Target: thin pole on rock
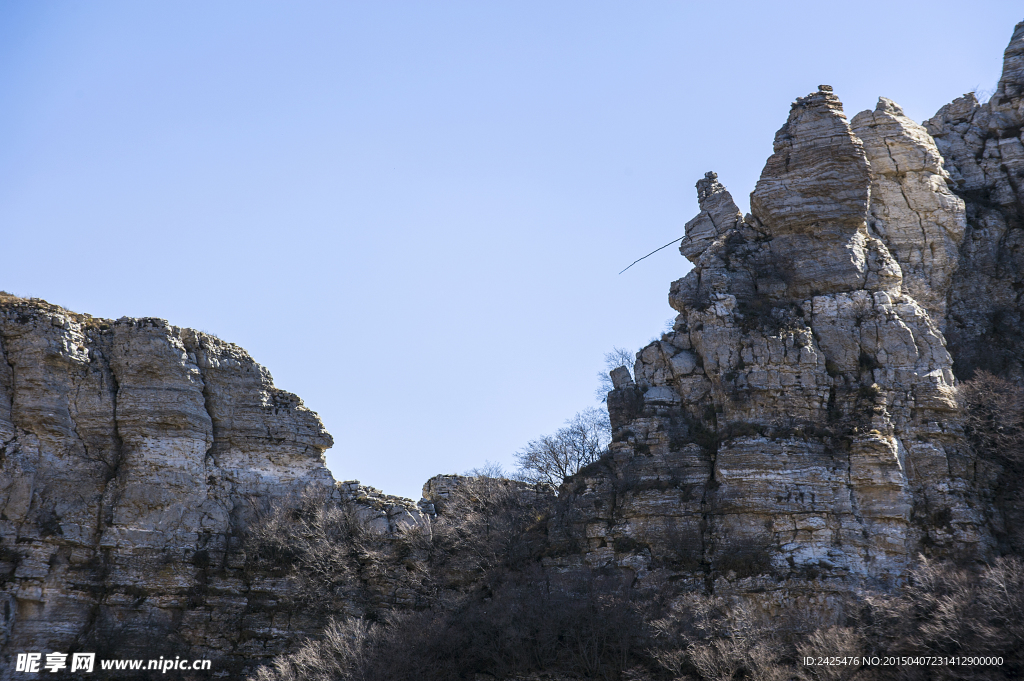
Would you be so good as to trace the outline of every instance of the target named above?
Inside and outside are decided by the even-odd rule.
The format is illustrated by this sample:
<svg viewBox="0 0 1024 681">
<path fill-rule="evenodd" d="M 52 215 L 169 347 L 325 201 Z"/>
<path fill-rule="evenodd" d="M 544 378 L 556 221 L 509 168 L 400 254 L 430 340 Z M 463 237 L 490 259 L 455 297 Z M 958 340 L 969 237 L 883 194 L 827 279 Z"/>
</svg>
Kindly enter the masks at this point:
<svg viewBox="0 0 1024 681">
<path fill-rule="evenodd" d="M 623 270 L 618 273 L 621 274 L 637 263 L 655 253 L 681 240 L 684 237 L 680 237 L 665 245 L 638 259 L 632 263 Z"/>
</svg>

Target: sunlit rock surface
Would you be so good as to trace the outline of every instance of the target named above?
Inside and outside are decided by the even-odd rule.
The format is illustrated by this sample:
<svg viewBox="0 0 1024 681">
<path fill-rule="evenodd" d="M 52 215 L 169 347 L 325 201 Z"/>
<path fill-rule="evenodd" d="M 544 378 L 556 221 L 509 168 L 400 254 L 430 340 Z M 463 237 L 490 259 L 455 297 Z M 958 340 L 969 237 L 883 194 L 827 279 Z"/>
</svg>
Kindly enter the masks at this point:
<svg viewBox="0 0 1024 681">
<path fill-rule="evenodd" d="M 956 385 L 979 368 L 1024 382 L 1024 22 L 1014 30 L 997 91 L 985 105 L 965 94 L 919 126 L 890 98 L 848 120 L 831 86 L 794 101 L 744 215 L 713 171 L 696 183 L 700 213 L 685 225 L 680 251 L 695 268 L 670 286 L 669 303 L 678 313 L 672 330 L 637 353 L 634 371 L 615 369 L 607 402 L 615 437 L 608 455 L 567 481 L 553 504 L 551 490 L 503 480 L 494 484 L 541 509 L 531 521 L 547 571 L 618 575 L 625 584 L 743 597 L 769 613 L 836 613 L 845 593 L 898 587 L 919 555 L 987 560 L 993 553 L 993 528 L 1006 523 L 992 502 L 999 472 L 964 445 Z M 441 474 L 427 482 L 419 504 L 351 482 L 335 483 L 322 461 L 333 440 L 297 397 L 274 388 L 269 373 L 235 345 L 155 319 L 95 320 L 39 301 L 0 296 L 0 645 L 4 656 L 0 679 L 11 678 L 13 652 L 87 651 L 133 658 L 184 651 L 238 674 L 314 635 L 324 624 L 297 604 L 288 565 L 251 561 L 242 544 L 247 523 L 275 502 L 297 510 L 301 493 L 317 489 L 352 513 L 362 531 L 396 544 L 338 588 L 329 610 L 356 617 L 375 609 L 430 606 L 442 593 L 473 589 L 482 572 L 472 557 L 401 550 L 403 534 L 437 539 L 449 512 L 472 514 L 475 478 Z M 470 499 L 458 509 L 451 496 Z"/>
<path fill-rule="evenodd" d="M 122 657 L 188 650 L 193 657 L 217 657 L 222 670 L 229 661 L 275 654 L 296 640 L 315 633 L 321 624 L 286 606 L 292 587 L 283 575 L 247 573 L 240 537 L 246 518 L 272 502 L 293 498 L 309 486 L 326 488 L 331 494 L 360 499 L 370 522 L 379 516 L 380 528 L 426 521 L 415 505 L 400 509 L 351 484 L 336 489 L 322 454 L 333 442 L 317 416 L 297 397 L 274 387 L 269 373 L 240 348 L 209 335 L 153 319 L 101 320 L 43 303 L 6 297 L 0 305 L 0 570 L 3 579 L 0 639 L 5 654 L 24 652 L 116 651 Z"/>
<path fill-rule="evenodd" d="M 946 346 L 943 327 L 962 328 L 963 308 L 978 316 L 995 303 L 968 283 L 987 276 L 984 286 L 1013 290 L 1022 269 L 1009 264 L 974 273 L 976 253 L 1004 250 L 1009 231 L 971 229 L 970 216 L 986 211 L 992 220 L 1011 221 L 1017 197 L 1008 195 L 1003 177 L 975 172 L 976 189 L 950 188 L 946 181 L 964 174 L 944 169 L 943 146 L 888 98 L 849 123 L 832 88 L 825 86 L 795 102 L 751 198 L 751 214 L 741 218 L 714 172 L 697 183 L 701 214 L 689 223 L 680 250 L 696 267 L 671 287 L 669 302 L 679 313 L 673 330 L 637 353 L 634 382 L 621 370 L 607 399 L 615 436 L 610 455 L 568 481 L 563 490 L 561 545 L 579 547 L 547 560 L 552 569 L 612 569 L 632 574 L 637 584 L 669 583 L 716 593 L 744 595 L 771 612 L 836 609 L 843 591 L 899 586 L 917 555 L 986 558 L 994 545 L 982 506 L 989 483 L 963 439 L 956 401 L 956 362 Z M 1006 197 L 1003 204 L 972 209 L 968 190 Z M 711 195 L 728 216 L 716 221 L 706 203 Z M 1021 311 L 1017 297 L 1003 301 L 1012 317 Z M 1012 76 L 1005 76 L 999 92 L 1010 91 Z"/>
<path fill-rule="evenodd" d="M 960 263 L 952 277 L 945 333 L 959 378 L 967 378 L 977 368 L 1024 379 L 1024 319 L 1020 297 L 1024 289 L 1024 136 L 1024 22 L 1017 25 L 1004 55 L 1004 67 L 996 91 L 986 104 L 979 103 L 972 92 L 945 106 L 925 124 L 943 158 L 945 169 L 949 172 L 952 191 L 965 201 L 967 222 L 960 250 Z"/>
</svg>

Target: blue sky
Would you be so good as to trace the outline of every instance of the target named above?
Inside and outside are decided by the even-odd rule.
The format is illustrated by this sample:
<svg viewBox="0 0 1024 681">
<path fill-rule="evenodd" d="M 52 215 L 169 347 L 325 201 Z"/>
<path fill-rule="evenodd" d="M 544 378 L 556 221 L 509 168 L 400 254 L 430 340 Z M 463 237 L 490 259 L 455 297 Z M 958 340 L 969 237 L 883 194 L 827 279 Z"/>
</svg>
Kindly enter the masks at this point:
<svg viewBox="0 0 1024 681">
<path fill-rule="evenodd" d="M 673 247 L 618 275 L 629 262 L 677 237 L 697 210 L 694 182 L 714 169 L 743 208 L 793 99 L 831 83 L 851 116 L 885 95 L 921 121 L 964 91 L 993 89 L 1013 26 L 1024 17 L 1018 2 L 874 2 L 230 2 L 0 1 L 0 224 L 4 247 L 0 289 L 103 317 L 154 316 L 207 331 L 241 345 L 320 415 L 337 442 L 327 458 L 334 475 L 416 498 L 427 477 L 496 462 L 512 467 L 514 451 L 593 402 L 604 353 L 616 345 L 638 350 L 675 314 L 667 305 L 668 285 L 689 267 Z"/>
</svg>

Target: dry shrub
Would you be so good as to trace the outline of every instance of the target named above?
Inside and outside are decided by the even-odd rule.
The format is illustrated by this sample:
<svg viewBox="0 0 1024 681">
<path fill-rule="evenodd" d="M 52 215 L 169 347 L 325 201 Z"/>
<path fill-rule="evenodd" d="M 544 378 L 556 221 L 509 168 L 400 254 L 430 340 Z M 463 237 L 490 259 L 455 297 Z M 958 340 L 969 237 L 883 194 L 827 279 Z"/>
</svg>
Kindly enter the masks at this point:
<svg viewBox="0 0 1024 681">
<path fill-rule="evenodd" d="M 719 597 L 690 594 L 661 607 L 659 594 L 640 595 L 608 577 L 589 572 L 562 583 L 539 568 L 507 574 L 506 579 L 483 590 L 437 603 L 431 610 L 388 613 L 376 626 L 358 622 L 332 623 L 322 640 L 308 642 L 303 649 L 260 670 L 254 681 L 293 681 L 297 679 L 380 681 L 450 681 L 477 678 L 514 679 L 537 673 L 575 675 L 584 679 L 674 681 L 785 681 L 793 678 L 820 681 L 903 679 L 912 681 L 1020 679 L 1024 673 L 1024 563 L 1018 558 L 1002 558 L 986 568 L 973 571 L 948 564 L 922 562 L 901 594 L 867 596 L 855 616 L 840 625 L 787 622 L 785 628 L 748 605 Z M 1002 666 L 803 666 L 802 657 L 865 656 L 1001 656 Z"/>
<path fill-rule="evenodd" d="M 547 582 L 524 579 L 499 585 L 495 589 L 465 597 L 432 610 L 389 613 L 375 626 L 357 620 L 331 624 L 321 640 L 307 642 L 300 650 L 258 670 L 252 681 L 293 681 L 304 678 L 319 681 L 395 681 L 403 678 L 424 681 L 452 681 L 484 674 L 499 678 L 538 672 L 584 674 L 587 679 L 618 679 L 642 648 L 644 626 L 642 616 L 620 589 L 607 588 L 597 579 L 583 579 L 557 588 Z"/>
<path fill-rule="evenodd" d="M 787 646 L 775 628 L 745 602 L 729 602 L 720 597 L 691 594 L 673 602 L 661 617 L 651 621 L 650 658 L 674 679 L 702 679 L 708 681 L 723 681 L 742 678 L 760 681 L 784 681 L 792 676 Z"/>
<path fill-rule="evenodd" d="M 912 571 L 910 581 L 898 594 L 873 594 L 847 604 L 847 611 L 858 613 L 843 624 L 820 624 L 799 635 L 791 635 L 802 623 L 789 622 L 787 627 L 765 622 L 758 614 L 741 604 L 730 604 L 719 598 L 692 594 L 674 603 L 667 613 L 652 622 L 650 657 L 670 678 L 711 680 L 744 679 L 782 680 L 796 678 L 825 681 L 903 679 L 910 681 L 996 680 L 1024 678 L 1024 561 L 1016 557 L 1004 557 L 985 567 L 970 569 L 946 563 L 924 561 Z M 878 667 L 862 665 L 802 665 L 801 658 L 893 656 L 990 656 L 1003 658 L 1002 666 L 937 666 L 913 665 Z"/>
<path fill-rule="evenodd" d="M 250 681 L 367 681 L 372 678 L 370 669 L 371 657 L 368 653 L 374 649 L 379 637 L 379 628 L 359 619 L 337 621 L 332 620 L 323 631 L 321 639 L 307 641 L 297 652 L 277 657 L 272 664 L 259 668 Z"/>
<path fill-rule="evenodd" d="M 245 546 L 250 568 L 287 574 L 296 586 L 298 597 L 310 610 L 328 615 L 342 607 L 349 615 L 367 611 L 373 616 L 376 606 L 389 605 L 396 588 L 417 594 L 414 602 L 404 601 L 404 606 L 424 607 L 438 588 L 469 588 L 498 578 L 507 571 L 524 568 L 541 556 L 545 537 L 544 522 L 554 495 L 546 486 L 485 476 L 464 478 L 442 499 L 436 500 L 437 516 L 429 526 L 389 532 L 374 526 L 380 512 L 354 501 L 336 501 L 328 490 L 310 487 L 298 498 L 285 499 L 255 513 L 255 519 L 247 528 Z"/>
<path fill-rule="evenodd" d="M 1024 465 L 1024 389 L 1014 383 L 984 371 L 977 371 L 972 379 L 961 384 L 958 394 L 960 405 L 965 417 L 965 433 L 979 455 L 996 460 L 1006 465 L 1018 468 Z"/>
<path fill-rule="evenodd" d="M 342 600 L 362 607 L 384 601 L 384 593 L 394 588 L 396 581 L 407 587 L 418 587 L 423 578 L 420 562 L 414 559 L 418 549 L 421 554 L 429 545 L 429 537 L 415 531 L 391 534 L 372 527 L 367 521 L 371 515 L 366 508 L 352 502 L 338 502 L 331 498 L 330 490 L 309 487 L 298 499 L 283 500 L 256 514 L 256 519 L 248 527 L 245 545 L 250 567 L 284 569 L 295 585 L 298 598 L 309 611 L 324 614 L 337 611 Z"/>
<path fill-rule="evenodd" d="M 959 391 L 959 401 L 965 420 L 965 434 L 979 462 L 979 478 L 990 512 L 992 529 L 1003 554 L 1024 554 L 1024 389 L 1014 383 L 984 371 L 977 371 L 972 379 L 961 384 Z"/>
<path fill-rule="evenodd" d="M 628 664 L 642 637 L 643 621 L 638 611 L 621 590 L 603 588 L 599 581 L 591 579 L 578 580 L 575 584 L 558 586 L 529 579 L 501 584 L 488 593 L 467 598 L 449 610 L 423 613 L 390 631 L 396 646 L 405 646 L 404 654 L 382 661 L 381 679 L 411 678 L 422 670 L 431 670 L 422 679 L 445 679 L 472 678 L 471 674 L 490 674 L 499 678 L 534 672 L 568 672 L 582 674 L 591 679 L 615 679 Z"/>
<path fill-rule="evenodd" d="M 478 576 L 502 574 L 506 571 L 521 569 L 536 561 L 543 549 L 546 532 L 545 524 L 554 499 L 553 491 L 545 485 L 528 483 L 497 477 L 478 476 L 465 478 L 449 492 L 447 498 L 436 502 L 437 517 L 432 525 L 431 563 L 434 567 L 452 569 Z"/>
<path fill-rule="evenodd" d="M 848 658 L 864 656 L 866 649 L 864 637 L 856 628 L 848 626 L 823 626 L 806 635 L 796 646 L 798 658 L 815 658 L 825 655 Z M 856 678 L 860 671 L 860 667 L 852 665 L 807 665 L 800 668 L 802 678 L 818 681 L 843 681 Z"/>
<path fill-rule="evenodd" d="M 867 598 L 859 627 L 867 642 L 867 652 L 873 655 L 1001 656 L 1005 663 L 998 667 L 941 666 L 926 668 L 907 667 L 902 671 L 904 679 L 1016 679 L 1024 676 L 1024 562 L 1015 557 L 1005 557 L 980 570 L 957 567 L 951 564 L 924 561 L 913 571 L 910 582 L 899 595 L 879 595 Z"/>
</svg>

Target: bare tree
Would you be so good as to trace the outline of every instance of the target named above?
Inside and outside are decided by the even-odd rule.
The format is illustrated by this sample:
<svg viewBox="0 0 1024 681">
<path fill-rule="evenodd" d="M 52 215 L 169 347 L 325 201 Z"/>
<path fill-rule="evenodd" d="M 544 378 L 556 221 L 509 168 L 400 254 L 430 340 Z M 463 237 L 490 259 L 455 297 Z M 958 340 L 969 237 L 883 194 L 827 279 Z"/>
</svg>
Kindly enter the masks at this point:
<svg viewBox="0 0 1024 681">
<path fill-rule="evenodd" d="M 1000 551 L 1020 555 L 1024 554 L 1024 388 L 988 372 L 978 370 L 971 379 L 960 384 L 959 400 L 964 417 L 965 433 L 980 464 L 994 466 L 992 496 L 989 512 L 995 514 L 994 528 Z"/>
<path fill-rule="evenodd" d="M 616 346 L 609 352 L 605 354 L 605 371 L 598 372 L 599 386 L 595 391 L 595 398 L 600 402 L 604 403 L 607 399 L 607 395 L 614 387 L 610 377 L 609 372 L 621 366 L 626 366 L 632 377 L 635 360 L 635 353 Z"/>
<path fill-rule="evenodd" d="M 467 470 L 463 475 L 469 477 L 480 477 L 498 479 L 510 477 L 506 473 L 500 462 L 492 462 L 486 459 L 483 466 Z"/>
<path fill-rule="evenodd" d="M 312 639 L 306 642 L 294 653 L 277 657 L 272 663 L 259 668 L 253 676 L 249 677 L 250 681 L 359 681 L 372 678 L 372 657 L 374 646 L 381 637 L 380 628 L 360 619 L 332 619 L 321 634 L 320 639 Z"/>
<path fill-rule="evenodd" d="M 553 434 L 529 442 L 525 448 L 516 454 L 520 479 L 536 483 L 548 483 L 556 487 L 567 477 L 574 474 L 587 465 L 597 460 L 605 451 L 610 439 L 610 425 L 607 413 L 603 410 L 589 407 L 568 420 L 565 426 Z"/>
</svg>

